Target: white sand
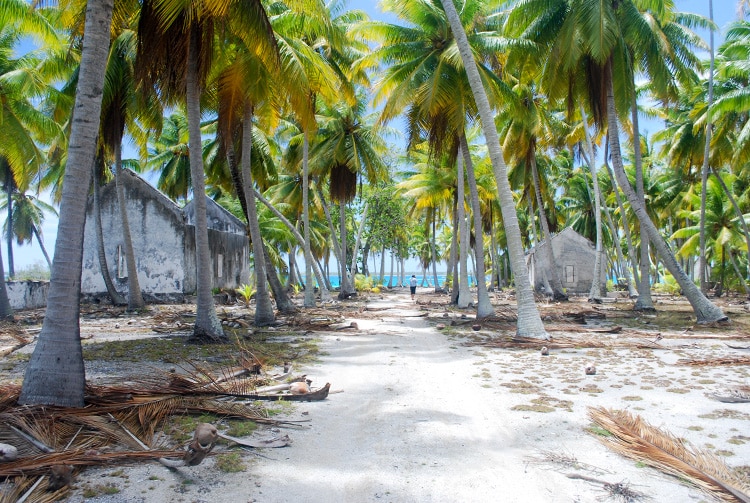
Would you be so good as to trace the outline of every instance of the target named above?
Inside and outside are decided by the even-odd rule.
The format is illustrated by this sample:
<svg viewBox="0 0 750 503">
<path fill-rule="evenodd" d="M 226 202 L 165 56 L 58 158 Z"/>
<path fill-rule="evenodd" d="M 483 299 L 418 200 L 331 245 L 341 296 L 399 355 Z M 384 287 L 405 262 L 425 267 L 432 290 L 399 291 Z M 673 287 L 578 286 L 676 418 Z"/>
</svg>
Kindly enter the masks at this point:
<svg viewBox="0 0 750 503">
<path fill-rule="evenodd" d="M 598 502 L 610 496 L 600 484 L 568 478 L 566 474 L 578 474 L 611 483 L 622 483 L 658 502 L 711 501 L 704 493 L 614 453 L 589 433 L 588 405 L 628 410 L 700 447 L 723 451 L 730 466 L 750 465 L 750 404 L 723 404 L 705 397 L 706 393 L 749 382 L 748 367 L 694 367 L 672 365 L 679 358 L 695 358 L 726 349 L 722 341 L 695 341 L 694 347 L 676 348 L 686 340 L 663 340 L 675 350 L 554 350 L 548 357 L 526 349 L 493 349 L 463 346 L 466 338 L 440 332 L 420 314 L 407 292 L 373 302 L 389 309 L 380 319 L 357 320 L 360 330 L 315 335 L 321 338 L 322 364 L 300 370 L 313 379 L 314 388 L 330 382 L 335 392 L 325 401 L 295 405 L 294 418 L 311 420 L 305 429 L 281 430 L 294 440 L 290 447 L 247 454 L 248 471 L 232 475 L 217 471 L 212 458 L 200 466 L 171 472 L 157 463 L 126 469 L 124 477 L 114 469 L 87 470 L 76 484 L 79 489 L 68 500 L 78 502 L 322 502 Z M 116 483 L 121 491 L 115 495 L 84 499 L 79 491 L 85 484 Z M 543 461 L 549 453 L 578 460 L 577 466 Z M 554 411 L 510 410 L 518 404 L 538 408 L 538 397 Z M 698 417 L 720 410 L 735 417 L 713 419 Z M 584 367 L 594 363 L 599 371 L 593 376 L 584 375 Z"/>
</svg>

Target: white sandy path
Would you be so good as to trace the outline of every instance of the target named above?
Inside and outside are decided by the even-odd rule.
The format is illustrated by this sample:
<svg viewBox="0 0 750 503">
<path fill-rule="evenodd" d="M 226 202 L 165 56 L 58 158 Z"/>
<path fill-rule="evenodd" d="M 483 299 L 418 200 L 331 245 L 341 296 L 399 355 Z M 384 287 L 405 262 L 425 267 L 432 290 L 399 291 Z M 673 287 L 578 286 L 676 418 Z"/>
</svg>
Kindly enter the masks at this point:
<svg viewBox="0 0 750 503">
<path fill-rule="evenodd" d="M 387 308 L 380 319 L 357 320 L 360 330 L 317 334 L 323 354 L 321 364 L 296 371 L 307 373 L 316 387 L 330 381 L 335 392 L 326 401 L 296 404 L 293 419 L 310 419 L 304 429 L 281 430 L 294 440 L 291 446 L 248 455 L 248 471 L 231 475 L 217 470 L 212 457 L 199 466 L 171 472 L 156 463 L 126 469 L 126 479 L 107 468 L 87 470 L 78 485 L 112 483 L 120 487 L 118 494 L 86 499 L 77 490 L 69 502 L 106 503 L 174 502 L 217 503 L 459 502 L 590 503 L 606 501 L 608 494 L 597 484 L 565 477 L 574 472 L 611 483 L 623 482 L 657 502 L 694 502 L 710 500 L 705 495 L 653 469 L 641 467 L 606 448 L 585 430 L 590 424 L 586 414 L 586 406 L 597 405 L 619 409 L 633 408 L 650 423 L 691 440 L 697 446 L 708 440 L 736 452 L 732 465 L 750 464 L 750 445 L 725 444 L 729 437 L 746 434 L 748 421 L 743 404 L 719 404 L 705 398 L 706 387 L 697 384 L 695 374 L 729 384 L 747 384 L 747 373 L 741 368 L 696 370 L 670 365 L 675 358 L 702 352 L 656 352 L 567 350 L 543 358 L 537 351 L 471 348 L 425 321 L 406 293 L 372 301 L 367 306 Z M 581 463 L 576 467 L 530 461 L 546 451 L 574 457 Z M 527 405 L 538 396 L 555 406 L 551 413 L 511 410 L 514 405 Z M 707 421 L 701 415 L 719 409 L 733 409 L 738 418 Z M 598 376 L 584 376 L 583 367 L 597 357 Z M 533 387 L 531 394 L 512 393 L 514 382 Z M 665 391 L 665 385 L 691 387 L 688 395 Z M 634 394 L 643 396 L 640 402 L 629 401 Z M 705 430 L 694 430 L 695 424 L 705 424 Z"/>
<path fill-rule="evenodd" d="M 389 501 L 394 502 L 542 502 L 601 501 L 606 492 L 581 480 L 572 481 L 556 470 L 528 461 L 542 450 L 559 450 L 595 466 L 632 472 L 632 477 L 645 477 L 665 487 L 647 491 L 658 501 L 689 501 L 688 490 L 664 479 L 654 471 L 634 468 L 634 464 L 610 453 L 582 429 L 588 422 L 584 417 L 573 423 L 544 421 L 547 414 L 511 412 L 505 388 L 482 387 L 475 350 L 453 344 L 416 312 L 390 309 L 381 320 L 358 320 L 359 329 L 367 335 L 332 335 L 323 337 L 324 364 L 312 372 L 320 385 L 327 381 L 345 392 L 332 395 L 326 402 L 303 405 L 312 421 L 309 431 L 293 432 L 294 444 L 287 449 L 268 452 L 269 457 L 253 465 L 252 477 L 258 484 L 250 496 L 260 503 Z M 621 483 L 629 476 L 618 472 L 600 478 Z M 403 295 L 404 308 L 409 309 L 407 295 Z M 393 296 L 384 301 L 393 308 Z"/>
</svg>

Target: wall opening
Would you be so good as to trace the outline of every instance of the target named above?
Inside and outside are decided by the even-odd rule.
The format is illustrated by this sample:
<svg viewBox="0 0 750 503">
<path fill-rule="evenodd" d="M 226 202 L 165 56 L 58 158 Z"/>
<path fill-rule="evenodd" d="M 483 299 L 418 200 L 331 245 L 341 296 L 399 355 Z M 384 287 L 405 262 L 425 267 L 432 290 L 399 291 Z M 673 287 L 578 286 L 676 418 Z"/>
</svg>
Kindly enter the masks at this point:
<svg viewBox="0 0 750 503">
<path fill-rule="evenodd" d="M 566 265 L 565 268 L 565 282 L 570 284 L 574 284 L 576 282 L 575 275 L 575 266 L 573 265 Z"/>
<path fill-rule="evenodd" d="M 116 258 L 117 278 L 122 279 L 127 278 L 127 264 L 125 255 L 123 249 L 122 245 L 118 245 L 116 252 Z"/>
</svg>

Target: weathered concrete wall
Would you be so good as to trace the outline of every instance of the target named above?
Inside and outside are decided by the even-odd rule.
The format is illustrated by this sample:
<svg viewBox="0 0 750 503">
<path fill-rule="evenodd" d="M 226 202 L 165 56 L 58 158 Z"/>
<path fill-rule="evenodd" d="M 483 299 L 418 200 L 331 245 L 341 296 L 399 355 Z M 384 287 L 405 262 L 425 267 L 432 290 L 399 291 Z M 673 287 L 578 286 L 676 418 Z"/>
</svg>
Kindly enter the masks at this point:
<svg viewBox="0 0 750 503">
<path fill-rule="evenodd" d="M 249 247 L 245 224 L 212 200 L 207 197 L 207 215 L 209 248 L 212 259 L 211 269 L 212 273 L 212 288 L 233 289 L 249 282 Z M 185 206 L 184 211 L 186 217 L 187 227 L 185 247 L 186 281 L 186 293 L 195 291 L 196 287 L 195 238 L 194 229 L 194 210 L 192 201 Z"/>
<path fill-rule="evenodd" d="M 212 288 L 233 289 L 249 282 L 249 270 L 248 243 L 247 238 L 243 235 L 234 234 L 208 229 L 209 248 L 212 259 L 211 269 L 212 273 Z M 187 226 L 188 230 L 185 235 L 186 293 L 194 293 L 196 288 L 195 236 L 193 226 Z"/>
<path fill-rule="evenodd" d="M 185 225 L 182 211 L 176 204 L 128 170 L 121 176 L 126 195 L 126 207 L 136 259 L 140 286 L 146 299 L 178 300 L 184 292 L 185 275 L 183 259 Z M 101 212 L 105 251 L 108 269 L 118 291 L 126 295 L 128 288 L 121 220 L 114 182 L 101 189 Z M 107 291 L 100 271 L 93 211 L 93 199 L 90 199 L 85 230 L 82 281 L 82 293 L 98 295 Z"/>
<path fill-rule="evenodd" d="M 551 238 L 556 265 L 558 274 L 563 286 L 568 293 L 583 294 L 589 294 L 594 277 L 595 247 L 591 242 L 571 229 L 567 228 Z M 530 268 L 533 268 L 533 283 L 535 289 L 543 289 L 543 273 L 551 274 L 551 269 L 546 260 L 546 250 L 547 242 L 543 241 L 534 248 L 531 260 Z M 601 277 L 606 279 L 606 253 L 603 258 L 603 264 Z"/>
<path fill-rule="evenodd" d="M 182 209 L 131 171 L 124 171 L 122 178 L 126 196 L 126 206 L 133 245 L 135 250 L 139 283 L 146 300 L 181 301 L 185 294 L 195 293 L 196 287 L 195 244 L 192 202 Z M 214 288 L 235 288 L 249 281 L 249 256 L 244 224 L 212 200 L 206 198 Z M 119 292 L 126 296 L 128 288 L 121 219 L 114 182 L 101 189 L 100 200 L 105 253 L 110 276 Z M 82 293 L 88 297 L 101 297 L 107 294 L 99 265 L 92 197 L 89 202 L 85 231 L 82 282 Z"/>
<path fill-rule="evenodd" d="M 49 288 L 49 281 L 9 281 L 5 284 L 11 307 L 15 310 L 32 309 L 46 307 Z"/>
</svg>

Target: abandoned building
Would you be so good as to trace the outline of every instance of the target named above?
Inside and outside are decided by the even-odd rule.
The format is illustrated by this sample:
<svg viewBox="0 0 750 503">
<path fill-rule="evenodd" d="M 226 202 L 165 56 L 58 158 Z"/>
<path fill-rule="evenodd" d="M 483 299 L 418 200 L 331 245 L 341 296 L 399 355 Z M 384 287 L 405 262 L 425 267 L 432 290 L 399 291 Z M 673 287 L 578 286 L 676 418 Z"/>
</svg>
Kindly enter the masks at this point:
<svg viewBox="0 0 750 503">
<path fill-rule="evenodd" d="M 183 301 L 185 296 L 194 294 L 196 289 L 194 214 L 192 201 L 182 208 L 130 170 L 124 170 L 121 179 L 124 189 L 130 230 L 137 266 L 138 278 L 145 301 Z M 234 289 L 249 281 L 249 246 L 244 223 L 207 197 L 207 219 L 213 283 L 211 288 Z M 100 189 L 100 207 L 105 255 L 110 276 L 119 292 L 126 294 L 128 289 L 126 259 L 124 251 L 124 239 L 115 183 L 113 181 Z M 99 263 L 93 197 L 89 197 L 85 230 L 81 293 L 90 298 L 96 298 L 107 294 Z"/>
<path fill-rule="evenodd" d="M 563 287 L 568 294 L 589 294 L 594 276 L 594 268 L 596 252 L 594 244 L 571 228 L 567 227 L 551 238 L 553 255 L 557 266 L 557 271 Z M 526 259 L 531 283 L 536 291 L 544 290 L 543 284 L 545 273 L 550 278 L 551 267 L 548 263 L 546 250 L 547 240 L 541 242 L 527 252 Z M 606 274 L 606 253 L 603 257 L 601 279 L 605 282 Z"/>
</svg>

